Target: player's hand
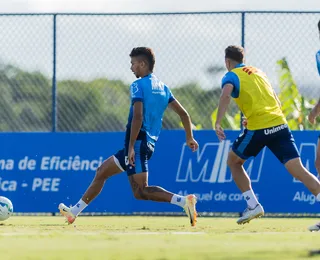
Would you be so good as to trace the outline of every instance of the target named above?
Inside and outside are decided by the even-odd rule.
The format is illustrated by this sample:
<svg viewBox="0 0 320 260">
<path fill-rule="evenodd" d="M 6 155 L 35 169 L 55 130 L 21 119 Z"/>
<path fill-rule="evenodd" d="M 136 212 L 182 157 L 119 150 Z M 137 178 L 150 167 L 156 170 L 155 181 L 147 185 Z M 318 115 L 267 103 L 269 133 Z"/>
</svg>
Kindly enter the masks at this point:
<svg viewBox="0 0 320 260">
<path fill-rule="evenodd" d="M 226 137 L 223 129 L 220 124 L 217 124 L 216 122 L 215 127 L 215 131 L 217 136 L 220 141 L 226 140 L 225 139 Z"/>
<path fill-rule="evenodd" d="M 197 150 L 199 146 L 197 142 L 194 138 L 190 138 L 188 139 L 187 140 L 187 144 L 192 151 L 193 152 Z"/>
<path fill-rule="evenodd" d="M 131 148 L 129 148 L 128 156 L 128 160 L 130 165 L 135 166 L 135 152 L 133 147 Z"/>
<path fill-rule="evenodd" d="M 316 115 L 316 111 L 317 110 L 313 109 L 312 110 L 308 116 L 308 119 L 311 124 L 314 124 L 315 122 Z"/>
<path fill-rule="evenodd" d="M 242 124 L 245 129 L 247 127 L 247 123 L 248 123 L 246 118 L 244 117 L 242 117 Z"/>
</svg>

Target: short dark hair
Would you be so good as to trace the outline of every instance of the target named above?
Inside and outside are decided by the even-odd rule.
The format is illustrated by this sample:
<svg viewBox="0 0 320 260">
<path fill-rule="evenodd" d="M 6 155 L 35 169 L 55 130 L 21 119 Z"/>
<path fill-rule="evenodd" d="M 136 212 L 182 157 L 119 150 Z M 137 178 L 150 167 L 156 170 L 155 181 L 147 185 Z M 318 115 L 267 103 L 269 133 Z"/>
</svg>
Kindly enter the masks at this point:
<svg viewBox="0 0 320 260">
<path fill-rule="evenodd" d="M 318 29 L 320 33 L 320 19 L 318 23 Z"/>
<path fill-rule="evenodd" d="M 242 63 L 244 62 L 244 48 L 240 46 L 233 45 L 229 45 L 225 50 L 225 58 L 228 58 L 232 60 L 237 62 Z"/>
<path fill-rule="evenodd" d="M 154 53 L 152 49 L 147 47 L 135 47 L 137 48 L 133 48 L 129 56 L 132 57 L 138 57 L 140 56 L 147 60 L 149 67 L 150 71 L 153 71 L 155 63 L 155 57 Z"/>
</svg>

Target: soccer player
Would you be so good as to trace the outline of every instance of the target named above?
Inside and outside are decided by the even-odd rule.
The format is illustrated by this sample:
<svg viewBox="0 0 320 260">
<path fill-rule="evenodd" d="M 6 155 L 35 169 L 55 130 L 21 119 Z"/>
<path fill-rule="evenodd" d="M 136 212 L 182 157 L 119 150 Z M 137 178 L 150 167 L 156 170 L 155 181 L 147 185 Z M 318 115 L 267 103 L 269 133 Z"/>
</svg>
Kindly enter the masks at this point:
<svg viewBox="0 0 320 260">
<path fill-rule="evenodd" d="M 310 123 L 313 124 L 315 123 L 315 119 L 320 115 L 320 98 L 318 102 L 315 106 L 310 113 L 308 117 Z M 320 135 L 319 135 L 317 147 L 316 159 L 315 164 L 318 174 L 319 176 L 320 172 Z M 316 62 L 319 75 L 320 77 L 320 49 L 316 54 Z M 319 231 L 320 229 L 320 222 L 308 228 L 311 231 Z M 318 28 L 319 34 L 320 36 L 320 19 L 318 23 Z"/>
<path fill-rule="evenodd" d="M 126 171 L 135 198 L 141 200 L 150 200 L 160 202 L 168 202 L 182 207 L 188 216 L 190 220 L 191 225 L 195 227 L 197 214 L 195 206 L 196 202 L 195 195 L 182 196 L 166 191 L 161 187 L 148 185 L 148 161 L 152 155 L 161 130 L 163 114 L 168 106 L 180 117 L 186 133 L 186 144 L 195 152 L 198 148 L 198 143 L 193 137 L 191 120 L 189 114 L 173 95 L 167 85 L 160 81 L 153 72 L 155 61 L 155 57 L 152 49 L 145 47 L 137 47 L 132 50 L 129 56 L 131 57 L 131 70 L 138 79 L 132 83 L 130 87 L 131 95 L 131 105 L 126 129 L 125 144 L 124 148 L 108 158 L 102 164 L 97 170 L 94 179 L 80 200 L 71 209 L 62 203 L 58 206 L 60 211 L 70 225 L 76 218 L 101 191 L 106 180 L 113 175 Z"/>
<path fill-rule="evenodd" d="M 266 145 L 271 151 L 286 168 L 290 173 L 294 177 L 301 181 L 316 197 L 319 202 L 320 198 L 320 185 L 319 180 L 304 167 L 301 162 L 299 153 L 285 117 L 282 112 L 280 102 L 266 76 L 262 71 L 257 68 L 244 64 L 244 49 L 240 46 L 228 46 L 225 50 L 225 64 L 228 71 L 222 80 L 222 92 L 219 102 L 217 118 L 215 124 L 215 130 L 220 142 L 226 138 L 224 131 L 221 126 L 222 121 L 232 96 L 246 119 L 245 123 L 246 127 L 233 143 L 232 148 L 229 153 L 227 163 L 231 170 L 234 181 L 242 193 L 247 203 L 247 208 L 236 222 L 239 224 L 247 223 L 253 219 L 264 215 L 264 210 L 262 206 L 258 201 L 252 189 L 250 179 L 243 167 L 244 162 L 251 156 L 256 156 Z"/>
</svg>

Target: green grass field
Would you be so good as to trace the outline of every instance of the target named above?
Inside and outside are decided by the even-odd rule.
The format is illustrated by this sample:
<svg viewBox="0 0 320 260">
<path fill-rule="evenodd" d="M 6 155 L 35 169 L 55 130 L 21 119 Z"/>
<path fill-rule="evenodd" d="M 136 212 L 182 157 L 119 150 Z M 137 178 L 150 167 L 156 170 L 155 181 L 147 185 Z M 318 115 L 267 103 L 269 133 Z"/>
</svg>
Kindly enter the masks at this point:
<svg viewBox="0 0 320 260">
<path fill-rule="evenodd" d="M 200 260 L 219 259 L 320 259 L 316 256 L 309 257 L 308 250 L 320 249 L 320 232 L 311 233 L 305 228 L 317 221 L 315 219 L 265 218 L 254 220 L 243 226 L 237 226 L 235 218 L 199 218 L 197 227 L 193 228 L 189 226 L 188 219 L 184 217 L 79 217 L 74 225 L 65 225 L 63 217 L 30 217 L 14 216 L 5 222 L 1 222 L 0 229 L 0 259 L 82 259 L 128 259 L 145 260 L 186 259 Z"/>
</svg>

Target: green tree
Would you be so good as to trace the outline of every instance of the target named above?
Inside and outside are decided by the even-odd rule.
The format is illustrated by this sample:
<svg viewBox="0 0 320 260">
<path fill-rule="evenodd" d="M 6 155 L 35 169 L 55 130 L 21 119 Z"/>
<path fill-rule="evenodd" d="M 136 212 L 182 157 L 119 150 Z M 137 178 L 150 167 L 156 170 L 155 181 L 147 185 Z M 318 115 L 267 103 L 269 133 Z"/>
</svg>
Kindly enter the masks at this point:
<svg viewBox="0 0 320 260">
<path fill-rule="evenodd" d="M 57 99 L 58 131 L 123 131 L 127 122 L 129 107 L 130 107 L 129 84 L 119 80 L 110 80 L 106 78 L 100 78 L 90 81 L 68 80 L 57 81 Z M 13 66 L 0 64 L 0 89 L 2 94 L 0 98 L 0 131 L 52 131 L 52 80 L 39 72 L 27 72 Z M 211 129 L 216 118 L 218 102 L 221 91 L 219 87 L 208 90 L 203 88 L 195 82 L 191 82 L 172 89 L 173 94 L 189 112 L 196 129 Z M 317 100 L 307 100 L 299 91 L 285 57 L 277 62 L 279 73 L 280 92 L 279 97 L 282 103 L 282 107 L 291 129 L 314 129 L 307 120 L 307 116 L 312 106 Z M 231 102 L 228 112 L 222 123 L 222 127 L 226 129 L 240 129 L 240 113 L 235 103 Z M 182 127 L 179 117 L 169 110 L 164 116 L 163 123 L 163 129 L 178 129 Z M 220 66 L 214 66 L 207 69 L 211 76 L 217 77 L 222 70 Z M 320 128 L 318 123 L 316 129 Z"/>
<path fill-rule="evenodd" d="M 128 114 L 129 102 L 129 87 L 120 81 L 110 81 L 107 79 L 97 79 L 89 82 L 77 81 L 62 81 L 58 83 L 58 131 L 119 131 L 124 130 Z"/>
<path fill-rule="evenodd" d="M 300 130 L 313 129 L 313 126 L 309 122 L 307 118 L 308 115 L 311 110 L 312 106 L 317 100 L 309 100 L 301 95 L 291 72 L 286 58 L 282 58 L 281 60 L 277 61 L 278 68 L 280 93 L 278 95 L 282 106 L 282 110 L 287 119 L 289 127 L 293 130 Z M 316 128 L 319 129 L 319 124 L 317 124 Z"/>
<path fill-rule="evenodd" d="M 29 73 L 10 65 L 4 66 L 4 64 L 0 70 L 0 89 L 2 94 L 0 98 L 0 113 L 2 119 L 0 125 L 0 131 L 49 131 L 51 128 L 51 117 L 50 113 L 51 109 L 51 90 L 50 81 L 44 76 L 38 72 Z"/>
<path fill-rule="evenodd" d="M 199 84 L 195 83 L 189 83 L 175 88 L 171 90 L 173 94 L 186 109 L 189 113 L 193 122 L 197 129 L 211 129 L 211 124 L 210 117 L 213 109 L 217 106 L 219 95 L 220 90 L 217 88 L 210 90 L 206 90 L 202 88 Z M 163 126 L 166 129 L 176 129 L 182 127 L 180 121 L 179 117 L 172 112 L 169 111 L 164 115 Z"/>
</svg>

